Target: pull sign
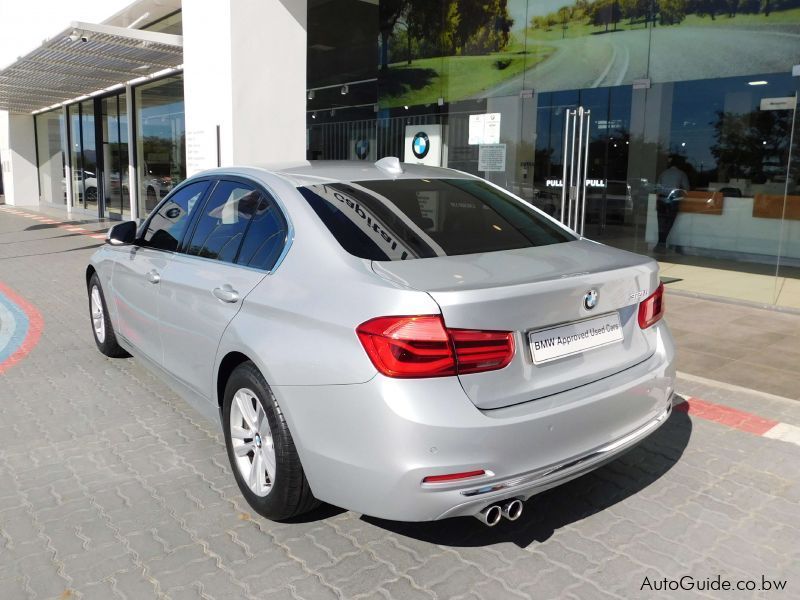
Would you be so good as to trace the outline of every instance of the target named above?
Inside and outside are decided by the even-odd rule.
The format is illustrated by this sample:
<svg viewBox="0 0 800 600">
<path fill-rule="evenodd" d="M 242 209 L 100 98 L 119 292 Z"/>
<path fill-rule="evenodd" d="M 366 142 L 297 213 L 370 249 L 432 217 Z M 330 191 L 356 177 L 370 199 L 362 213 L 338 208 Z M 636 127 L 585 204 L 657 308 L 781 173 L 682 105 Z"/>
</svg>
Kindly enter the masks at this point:
<svg viewBox="0 0 800 600">
<path fill-rule="evenodd" d="M 760 104 L 760 110 L 764 111 L 769 110 L 793 110 L 795 107 L 796 99 L 793 95 L 788 97 L 762 98 Z"/>
</svg>

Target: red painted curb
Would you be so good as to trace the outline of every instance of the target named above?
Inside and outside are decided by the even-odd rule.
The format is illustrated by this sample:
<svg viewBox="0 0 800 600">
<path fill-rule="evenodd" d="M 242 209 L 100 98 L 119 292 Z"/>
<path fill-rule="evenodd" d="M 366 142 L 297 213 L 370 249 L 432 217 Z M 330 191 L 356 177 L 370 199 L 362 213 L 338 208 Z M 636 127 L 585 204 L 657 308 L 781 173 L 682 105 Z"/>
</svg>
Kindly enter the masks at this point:
<svg viewBox="0 0 800 600">
<path fill-rule="evenodd" d="M 20 308 L 25 314 L 28 320 L 28 328 L 25 339 L 15 352 L 2 363 L 0 363 L 0 374 L 11 368 L 25 358 L 39 342 L 44 325 L 44 321 L 38 309 L 0 281 L 0 293 Z"/>
<path fill-rule="evenodd" d="M 719 423 L 737 429 L 757 435 L 762 435 L 777 425 L 778 421 L 764 418 L 757 415 L 725 406 L 709 402 L 693 397 L 688 397 L 685 401 L 674 406 L 674 410 L 687 413 L 694 416 Z"/>
</svg>

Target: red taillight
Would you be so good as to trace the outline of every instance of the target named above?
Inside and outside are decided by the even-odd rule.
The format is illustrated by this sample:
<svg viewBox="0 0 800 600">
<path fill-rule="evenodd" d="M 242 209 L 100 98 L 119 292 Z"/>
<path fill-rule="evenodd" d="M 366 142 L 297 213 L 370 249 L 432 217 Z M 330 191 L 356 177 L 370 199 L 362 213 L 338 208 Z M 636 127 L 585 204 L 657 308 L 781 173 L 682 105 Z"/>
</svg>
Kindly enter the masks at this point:
<svg viewBox="0 0 800 600">
<path fill-rule="evenodd" d="M 423 483 L 442 483 L 482 476 L 487 473 L 483 470 L 477 470 L 466 472 L 449 474 L 432 476 L 427 476 L 423 478 Z"/>
<path fill-rule="evenodd" d="M 503 368 L 509 364 L 514 354 L 514 345 L 512 332 L 467 330 L 463 329 L 448 329 L 454 345 L 457 358 L 459 374 L 475 373 Z"/>
<path fill-rule="evenodd" d="M 653 294 L 641 302 L 639 306 L 638 317 L 638 322 L 641 329 L 645 329 L 651 326 L 660 320 L 664 314 L 664 300 L 663 298 L 664 286 L 662 282 Z"/>
<path fill-rule="evenodd" d="M 377 369 L 384 375 L 397 378 L 437 377 L 480 372 L 503 368 L 509 364 L 515 352 L 512 332 L 482 331 L 445 328 L 441 316 L 436 315 L 404 316 L 381 317 L 365 322 L 355 330 L 368 355 Z"/>
</svg>

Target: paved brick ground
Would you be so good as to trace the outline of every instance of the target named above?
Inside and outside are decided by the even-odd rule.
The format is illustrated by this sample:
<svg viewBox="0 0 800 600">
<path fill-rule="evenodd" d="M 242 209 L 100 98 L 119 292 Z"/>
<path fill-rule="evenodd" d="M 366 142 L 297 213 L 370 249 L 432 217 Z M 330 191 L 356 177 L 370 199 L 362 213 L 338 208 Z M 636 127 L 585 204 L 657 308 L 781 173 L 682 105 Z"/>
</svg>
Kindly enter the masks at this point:
<svg viewBox="0 0 800 600">
<path fill-rule="evenodd" d="M 660 595 L 641 588 L 643 581 L 682 577 L 742 579 L 788 579 L 788 591 L 764 593 L 763 597 L 798 597 L 800 586 L 800 446 L 756 436 L 676 412 L 663 428 L 639 447 L 604 469 L 528 501 L 522 520 L 488 530 L 471 517 L 432 524 L 406 524 L 382 521 L 328 507 L 295 524 L 276 524 L 250 514 L 233 481 L 221 436 L 134 360 L 107 360 L 96 351 L 91 336 L 82 277 L 86 262 L 98 240 L 0 211 L 0 279 L 39 308 L 45 321 L 41 342 L 26 359 L 0 376 L 0 598 L 453 598 L 627 598 Z M 800 426 L 800 404 L 684 381 L 678 390 Z M 710 597 L 750 597 L 748 592 L 710 592 Z"/>
</svg>

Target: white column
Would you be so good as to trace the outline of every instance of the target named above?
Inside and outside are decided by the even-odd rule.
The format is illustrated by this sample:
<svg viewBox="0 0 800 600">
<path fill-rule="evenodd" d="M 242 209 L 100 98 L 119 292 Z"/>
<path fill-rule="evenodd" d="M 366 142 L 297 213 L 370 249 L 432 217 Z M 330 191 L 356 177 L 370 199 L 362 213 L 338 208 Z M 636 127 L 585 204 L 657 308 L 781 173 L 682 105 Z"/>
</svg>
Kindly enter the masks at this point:
<svg viewBox="0 0 800 600">
<path fill-rule="evenodd" d="M 187 170 L 189 174 L 217 165 L 217 129 L 219 125 L 219 152 L 222 165 L 296 162 L 305 160 L 306 52 L 307 0 L 246 0 L 210 2 L 203 0 L 183 0 L 184 80 L 187 150 Z"/>
<path fill-rule="evenodd" d="M 25 114 L 9 113 L 5 111 L 0 111 L 0 154 L 2 161 L 5 203 L 9 205 L 38 207 L 39 202 L 34 125 L 33 115 Z"/>
</svg>

